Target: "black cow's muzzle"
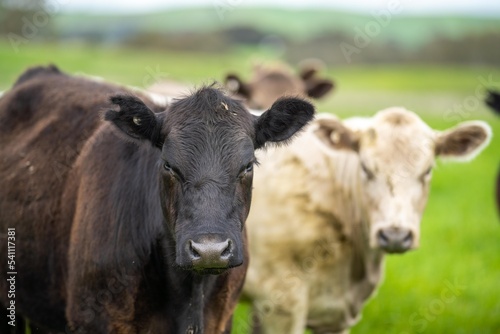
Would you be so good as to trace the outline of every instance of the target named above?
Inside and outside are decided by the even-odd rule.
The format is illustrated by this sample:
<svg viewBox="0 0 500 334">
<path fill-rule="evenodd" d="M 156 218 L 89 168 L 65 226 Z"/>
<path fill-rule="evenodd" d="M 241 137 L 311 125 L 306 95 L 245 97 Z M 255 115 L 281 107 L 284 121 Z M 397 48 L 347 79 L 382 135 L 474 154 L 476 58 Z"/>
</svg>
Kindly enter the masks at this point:
<svg viewBox="0 0 500 334">
<path fill-rule="evenodd" d="M 196 237 L 187 239 L 183 244 L 178 255 L 178 264 L 186 269 L 190 269 L 204 273 L 219 273 L 227 269 L 241 265 L 243 260 L 241 254 L 242 253 L 238 248 L 234 240 L 226 236 L 218 234 L 204 234 Z"/>
</svg>

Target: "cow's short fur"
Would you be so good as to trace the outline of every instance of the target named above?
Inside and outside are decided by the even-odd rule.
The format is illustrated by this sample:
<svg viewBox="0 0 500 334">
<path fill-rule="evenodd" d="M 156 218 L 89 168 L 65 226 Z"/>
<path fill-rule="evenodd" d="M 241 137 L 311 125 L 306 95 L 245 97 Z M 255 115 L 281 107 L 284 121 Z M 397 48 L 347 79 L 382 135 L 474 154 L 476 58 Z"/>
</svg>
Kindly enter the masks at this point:
<svg viewBox="0 0 500 334">
<path fill-rule="evenodd" d="M 253 116 L 239 103 L 215 88 L 205 87 L 163 109 L 148 100 L 118 86 L 69 76 L 52 66 L 34 68 L 24 73 L 0 101 L 0 177 L 3 181 L 0 191 L 0 225 L 3 232 L 9 227 L 16 228 L 16 311 L 30 320 L 34 328 L 45 328 L 56 332 L 96 333 L 228 333 L 248 263 L 244 224 L 250 205 L 254 150 L 273 142 L 285 141 L 311 119 L 314 109 L 309 103 L 298 99 L 282 99 L 260 117 Z M 0 265 L 7 269 L 7 235 L 2 234 L 0 240 Z M 5 269 L 0 279 L 1 301 L 4 308 L 8 305 Z M 220 258 L 214 255 L 220 244 L 226 245 Z M 202 256 L 207 249 L 210 255 L 207 259 Z"/>
<path fill-rule="evenodd" d="M 413 113 L 400 108 L 392 108 L 378 113 L 372 118 L 341 121 L 330 115 L 319 116 L 291 146 L 263 151 L 258 157 L 261 163 L 255 174 L 253 206 L 247 222 L 251 260 L 244 289 L 244 295 L 251 300 L 263 333 L 279 333 L 302 334 L 307 326 L 315 333 L 336 333 L 347 331 L 359 318 L 363 305 L 380 283 L 383 271 L 383 260 L 385 252 L 402 252 L 417 247 L 419 240 L 419 224 L 426 202 L 435 157 L 458 159 L 471 158 L 487 145 L 491 134 L 489 126 L 483 122 L 465 122 L 452 129 L 442 132 L 431 129 Z M 400 234 L 406 237 L 398 240 Z"/>
</svg>

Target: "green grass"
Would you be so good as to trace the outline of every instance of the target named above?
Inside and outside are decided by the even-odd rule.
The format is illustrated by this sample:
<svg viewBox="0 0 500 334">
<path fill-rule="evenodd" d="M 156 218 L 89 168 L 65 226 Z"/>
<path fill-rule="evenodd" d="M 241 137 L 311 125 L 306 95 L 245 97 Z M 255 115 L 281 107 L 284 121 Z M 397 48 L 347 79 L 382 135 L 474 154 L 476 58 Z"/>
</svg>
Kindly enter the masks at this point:
<svg viewBox="0 0 500 334">
<path fill-rule="evenodd" d="M 500 220 L 493 201 L 494 181 L 500 166 L 500 139 L 497 135 L 486 150 L 472 162 L 464 164 L 440 163 L 434 173 L 430 198 L 422 223 L 421 249 L 401 256 L 388 256 L 384 281 L 378 292 L 365 307 L 362 320 L 351 333 L 500 333 Z M 495 134 L 500 134 L 500 119 L 496 119 L 480 102 L 468 111 L 468 118 L 449 117 L 448 112 L 472 99 L 478 86 L 482 89 L 477 78 L 491 75 L 500 88 L 500 69 L 464 67 L 385 66 L 381 67 L 350 67 L 330 69 L 329 73 L 337 80 L 337 89 L 331 98 L 318 103 L 318 110 L 336 113 L 342 116 L 369 115 L 382 108 L 394 105 L 402 105 L 418 113 L 434 128 L 443 129 L 453 126 L 460 120 L 469 118 L 486 120 L 490 123 Z M 170 78 L 201 83 L 221 78 L 229 70 L 245 73 L 251 66 L 250 59 L 255 55 L 250 51 L 224 55 L 164 53 L 138 50 L 86 48 L 80 45 L 23 45 L 17 54 L 6 42 L 0 42 L 0 89 L 7 89 L 26 67 L 38 64 L 56 63 L 62 69 L 71 73 L 82 72 L 125 84 L 143 86 L 149 68 L 168 73 Z M 248 317 L 248 305 L 240 305 L 236 314 L 234 332 L 244 334 Z M 441 293 L 447 286 L 449 282 L 465 286 L 448 304 L 442 301 Z M 427 319 L 419 313 L 424 312 Z"/>
</svg>

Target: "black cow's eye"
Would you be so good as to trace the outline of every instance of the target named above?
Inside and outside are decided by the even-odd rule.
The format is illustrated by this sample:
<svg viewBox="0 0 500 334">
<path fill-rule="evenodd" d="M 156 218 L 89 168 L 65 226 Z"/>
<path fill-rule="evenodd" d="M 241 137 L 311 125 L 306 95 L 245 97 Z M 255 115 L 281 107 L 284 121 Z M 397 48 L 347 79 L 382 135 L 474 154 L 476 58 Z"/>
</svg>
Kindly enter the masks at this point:
<svg viewBox="0 0 500 334">
<path fill-rule="evenodd" d="M 171 166 L 166 162 L 164 162 L 163 167 L 167 172 L 171 172 L 173 171 Z"/>
<path fill-rule="evenodd" d="M 242 178 L 244 177 L 253 171 L 254 162 L 250 162 L 243 168 L 242 169 L 239 175 L 240 178 Z"/>
<path fill-rule="evenodd" d="M 163 169 L 172 177 L 178 180 L 179 181 L 183 182 L 185 181 L 184 177 L 180 171 L 176 168 L 171 166 L 168 162 L 164 161 L 163 165 Z"/>
<path fill-rule="evenodd" d="M 252 163 L 250 163 L 246 165 L 245 169 L 245 173 L 249 173 L 253 171 L 253 168 L 254 164 Z"/>
</svg>

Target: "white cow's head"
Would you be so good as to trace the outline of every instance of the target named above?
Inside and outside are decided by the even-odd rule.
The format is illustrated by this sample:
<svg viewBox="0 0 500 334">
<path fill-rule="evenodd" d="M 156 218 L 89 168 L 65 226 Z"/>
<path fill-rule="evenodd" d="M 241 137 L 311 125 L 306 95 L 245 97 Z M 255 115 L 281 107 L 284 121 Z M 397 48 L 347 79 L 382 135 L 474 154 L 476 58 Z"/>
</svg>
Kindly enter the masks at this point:
<svg viewBox="0 0 500 334">
<path fill-rule="evenodd" d="M 401 253 L 419 246 L 420 228 L 420 221 L 428 198 L 429 186 L 436 157 L 453 160 L 467 161 L 476 156 L 489 142 L 491 135 L 491 128 L 483 121 L 468 121 L 446 131 L 437 131 L 432 129 L 415 114 L 402 108 L 390 108 L 377 113 L 373 118 L 348 120 L 344 122 L 330 116 L 321 117 L 316 120 L 313 132 L 327 150 L 347 149 L 357 153 L 360 161 L 358 166 L 360 193 L 364 215 L 369 227 L 369 238 L 370 246 L 392 253 Z"/>
</svg>

